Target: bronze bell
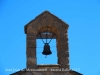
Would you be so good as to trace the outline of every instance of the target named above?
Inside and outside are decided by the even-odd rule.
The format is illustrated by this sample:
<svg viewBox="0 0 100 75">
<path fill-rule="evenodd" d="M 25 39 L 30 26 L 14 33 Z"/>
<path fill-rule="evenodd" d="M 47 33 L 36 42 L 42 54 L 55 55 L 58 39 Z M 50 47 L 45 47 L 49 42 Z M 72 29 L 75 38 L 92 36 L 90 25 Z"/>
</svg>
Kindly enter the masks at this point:
<svg viewBox="0 0 100 75">
<path fill-rule="evenodd" d="M 43 52 L 42 53 L 42 54 L 47 55 L 53 54 L 52 53 L 50 49 L 50 47 L 48 43 L 45 43 Z"/>
</svg>

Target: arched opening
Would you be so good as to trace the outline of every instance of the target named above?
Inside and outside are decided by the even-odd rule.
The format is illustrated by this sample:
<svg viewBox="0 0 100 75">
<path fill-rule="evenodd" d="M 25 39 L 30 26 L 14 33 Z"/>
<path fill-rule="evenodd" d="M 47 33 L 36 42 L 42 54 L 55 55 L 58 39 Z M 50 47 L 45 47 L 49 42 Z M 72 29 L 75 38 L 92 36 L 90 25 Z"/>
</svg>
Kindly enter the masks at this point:
<svg viewBox="0 0 100 75">
<path fill-rule="evenodd" d="M 56 37 L 55 33 L 53 36 L 53 33 L 49 32 L 45 32 L 47 31 L 40 33 L 39 33 L 36 40 L 37 47 L 36 48 L 36 54 L 37 60 L 37 64 L 45 64 L 43 65 L 48 64 L 58 64 L 57 59 L 58 61 L 57 53 L 56 40 L 55 35 Z M 47 55 L 47 56 L 42 54 L 43 50 L 44 50 L 44 46 L 46 42 L 49 43 L 50 49 L 52 53 L 53 54 Z M 47 38 L 47 39 L 46 40 L 46 38 Z"/>
</svg>

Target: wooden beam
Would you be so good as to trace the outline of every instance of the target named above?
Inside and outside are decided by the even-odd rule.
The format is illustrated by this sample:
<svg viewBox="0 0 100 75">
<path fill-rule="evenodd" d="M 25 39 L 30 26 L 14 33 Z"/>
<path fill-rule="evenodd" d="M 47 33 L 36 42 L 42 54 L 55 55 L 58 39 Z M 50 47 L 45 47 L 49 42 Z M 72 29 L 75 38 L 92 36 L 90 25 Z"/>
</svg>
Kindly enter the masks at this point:
<svg viewBox="0 0 100 75">
<path fill-rule="evenodd" d="M 46 39 L 46 34 L 44 34 L 42 33 L 40 37 L 40 34 L 38 34 L 36 39 L 42 39 Z M 52 38 L 52 39 L 56 39 L 56 38 L 55 34 L 54 37 L 52 34 L 47 34 L 47 39 L 51 39 Z M 42 37 L 43 38 L 41 38 L 41 37 Z M 53 38 L 52 37 L 53 36 Z"/>
</svg>

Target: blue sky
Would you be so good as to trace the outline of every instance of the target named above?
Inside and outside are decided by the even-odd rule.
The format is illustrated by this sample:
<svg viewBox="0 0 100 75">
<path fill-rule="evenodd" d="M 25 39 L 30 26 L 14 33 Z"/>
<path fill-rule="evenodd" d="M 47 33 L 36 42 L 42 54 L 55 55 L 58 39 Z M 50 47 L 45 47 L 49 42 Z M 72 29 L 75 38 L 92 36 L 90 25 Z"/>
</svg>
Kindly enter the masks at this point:
<svg viewBox="0 0 100 75">
<path fill-rule="evenodd" d="M 69 41 L 69 46 L 70 58 L 69 56 L 70 64 L 70 68 L 73 69 L 77 69 L 79 68 L 81 70 L 76 70 L 79 72 L 85 75 L 100 75 L 100 31 L 100 0 L 0 0 L 0 75 L 8 75 L 15 72 L 16 71 L 10 71 L 10 69 L 22 69 L 26 67 L 26 35 L 24 32 L 24 27 L 26 24 L 44 11 L 47 10 L 61 19 L 68 24 L 69 24 L 68 35 Z M 56 52 L 56 47 L 52 47 L 57 45 L 55 45 L 55 40 L 51 40 L 53 41 L 49 44 L 52 46 L 51 50 L 54 51 L 52 55 L 51 56 L 47 56 L 47 58 L 39 53 L 38 52 L 42 52 L 43 50 L 43 48 L 37 48 L 37 54 L 38 59 L 37 63 L 39 64 L 43 63 L 46 64 L 53 63 L 53 64 L 57 63 Z M 43 47 L 43 44 L 41 40 L 38 40 L 37 45 L 38 43 L 37 47 Z M 46 62 L 42 62 L 41 59 L 44 61 Z"/>
</svg>

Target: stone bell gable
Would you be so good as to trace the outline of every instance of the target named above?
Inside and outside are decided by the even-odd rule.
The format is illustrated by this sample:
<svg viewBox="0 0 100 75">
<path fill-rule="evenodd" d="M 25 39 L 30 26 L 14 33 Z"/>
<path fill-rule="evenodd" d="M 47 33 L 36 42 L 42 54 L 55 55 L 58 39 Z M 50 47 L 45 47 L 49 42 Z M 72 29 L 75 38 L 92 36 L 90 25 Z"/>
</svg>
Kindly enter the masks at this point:
<svg viewBox="0 0 100 75">
<path fill-rule="evenodd" d="M 10 75 L 83 75 L 79 73 L 74 71 L 68 70 L 70 69 L 69 64 L 69 58 L 68 43 L 68 33 L 67 35 L 69 25 L 64 22 L 60 19 L 58 18 L 54 15 L 47 11 L 44 11 L 44 12 L 37 16 L 34 20 L 30 21 L 27 25 L 25 25 L 24 29 L 26 36 L 26 58 L 27 60 L 26 65 L 26 69 L 23 70 L 25 71 L 20 71 L 13 74 Z M 40 35 L 40 33 L 44 36 L 42 37 L 45 38 L 45 34 L 42 34 L 43 32 L 47 32 L 46 31 L 50 32 L 56 35 L 53 37 L 56 39 L 57 55 L 58 59 L 58 63 L 56 64 L 51 64 L 47 65 L 43 64 L 41 65 L 37 65 L 36 49 L 37 45 L 36 44 L 36 39 L 40 39 L 39 33 Z M 35 69 L 46 69 L 46 71 L 30 71 L 28 70 L 33 70 Z M 57 71 L 51 71 L 51 69 L 65 69 L 62 71 L 63 70 L 59 71 L 61 70 Z M 53 35 L 49 34 L 47 35 L 49 36 L 48 38 Z"/>
<path fill-rule="evenodd" d="M 68 40 L 67 36 L 68 38 L 67 32 L 68 28 L 68 24 L 65 23 L 49 12 L 47 11 L 44 12 L 38 16 L 33 20 L 26 25 L 25 27 L 25 31 L 27 38 L 27 53 L 26 51 L 27 55 L 27 68 L 35 68 L 37 64 L 36 63 L 36 58 L 37 60 L 36 55 L 36 39 L 39 33 L 45 32 L 46 30 L 50 32 L 55 34 L 56 35 L 57 45 L 57 51 L 58 55 L 57 53 L 58 59 L 58 63 L 60 66 L 60 67 L 64 68 L 68 68 L 69 70 L 69 61 L 68 57 L 69 59 L 68 44 Z"/>
</svg>

